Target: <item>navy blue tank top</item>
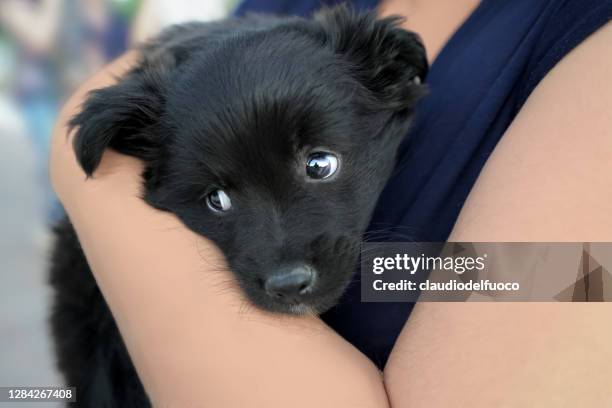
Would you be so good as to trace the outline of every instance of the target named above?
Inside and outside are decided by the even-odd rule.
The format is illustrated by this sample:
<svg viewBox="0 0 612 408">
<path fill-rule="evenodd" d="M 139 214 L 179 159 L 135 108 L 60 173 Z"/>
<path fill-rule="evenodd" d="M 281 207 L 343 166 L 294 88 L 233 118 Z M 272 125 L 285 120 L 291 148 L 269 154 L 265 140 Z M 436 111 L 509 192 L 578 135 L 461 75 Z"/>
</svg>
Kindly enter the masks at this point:
<svg viewBox="0 0 612 408">
<path fill-rule="evenodd" d="M 612 0 L 483 0 L 471 15 L 454 34 L 432 64 L 427 81 L 431 93 L 418 104 L 412 129 L 400 149 L 396 171 L 381 196 L 371 222 L 370 231 L 386 231 L 376 234 L 377 240 L 400 241 L 446 241 L 463 204 L 486 160 L 534 88 L 564 55 L 612 18 Z M 413 306 L 409 303 L 361 303 L 358 272 L 341 302 L 321 317 L 334 329 L 382 368 Z M 309 16 L 323 4 L 332 5 L 339 2 L 334 0 L 245 0 L 235 13 L 256 12 Z M 356 0 L 351 2 L 357 10 L 375 9 L 378 1 Z"/>
</svg>

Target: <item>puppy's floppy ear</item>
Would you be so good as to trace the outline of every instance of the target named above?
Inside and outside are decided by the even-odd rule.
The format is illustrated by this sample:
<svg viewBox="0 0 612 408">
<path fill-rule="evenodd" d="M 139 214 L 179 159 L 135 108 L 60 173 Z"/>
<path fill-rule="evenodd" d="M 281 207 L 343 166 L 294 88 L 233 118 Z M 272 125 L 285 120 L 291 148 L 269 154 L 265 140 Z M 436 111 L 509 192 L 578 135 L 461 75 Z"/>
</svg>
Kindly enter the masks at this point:
<svg viewBox="0 0 612 408">
<path fill-rule="evenodd" d="M 77 129 L 73 145 L 78 162 L 88 176 L 92 175 L 100 163 L 104 150 L 110 147 L 122 153 L 137 157 L 146 161 L 156 159 L 162 144 L 162 135 L 158 128 L 164 105 L 164 74 L 167 70 L 151 67 L 144 59 L 136 68 L 131 71 L 115 85 L 90 92 L 80 112 L 69 123 L 70 127 Z"/>
<path fill-rule="evenodd" d="M 421 84 L 425 79 L 428 69 L 425 47 L 417 34 L 400 28 L 402 17 L 395 16 L 378 19 L 374 13 L 358 13 L 344 4 L 332 8 L 326 8 L 315 14 L 315 20 L 321 24 L 325 33 L 326 41 L 336 52 L 351 63 L 356 76 L 367 89 L 372 92 L 377 99 L 382 102 L 385 109 L 400 111 L 412 108 L 418 98 L 425 94 L 425 87 Z"/>
</svg>

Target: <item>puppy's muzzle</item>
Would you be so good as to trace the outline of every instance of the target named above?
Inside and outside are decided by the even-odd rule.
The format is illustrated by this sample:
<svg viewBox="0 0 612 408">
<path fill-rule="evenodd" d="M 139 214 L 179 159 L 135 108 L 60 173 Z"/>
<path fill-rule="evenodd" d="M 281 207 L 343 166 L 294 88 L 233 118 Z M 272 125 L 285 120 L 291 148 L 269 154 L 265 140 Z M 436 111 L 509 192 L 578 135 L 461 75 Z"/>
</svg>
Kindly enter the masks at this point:
<svg viewBox="0 0 612 408">
<path fill-rule="evenodd" d="M 264 285 L 264 289 L 269 296 L 280 301 L 292 304 L 298 304 L 302 302 L 303 298 L 311 292 L 314 286 L 316 279 L 316 271 L 311 267 L 307 265 L 295 265 L 283 268 L 279 271 L 265 280 Z"/>
</svg>

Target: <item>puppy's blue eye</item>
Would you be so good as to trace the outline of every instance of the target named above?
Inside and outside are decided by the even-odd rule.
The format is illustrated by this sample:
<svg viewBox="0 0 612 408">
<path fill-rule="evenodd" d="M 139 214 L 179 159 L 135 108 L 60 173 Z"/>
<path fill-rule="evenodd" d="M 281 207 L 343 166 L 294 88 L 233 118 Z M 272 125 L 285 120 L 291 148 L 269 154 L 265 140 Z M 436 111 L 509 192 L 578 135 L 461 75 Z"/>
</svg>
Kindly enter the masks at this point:
<svg viewBox="0 0 612 408">
<path fill-rule="evenodd" d="M 330 177 L 337 171 L 338 165 L 338 158 L 333 154 L 325 152 L 315 152 L 308 157 L 306 165 L 306 172 L 309 177 L 315 179 L 325 179 Z"/>
<path fill-rule="evenodd" d="M 208 207 L 212 210 L 216 212 L 223 212 L 227 211 L 232 208 L 231 201 L 228 195 L 222 190 L 214 190 L 213 192 L 209 193 L 206 199 Z"/>
</svg>

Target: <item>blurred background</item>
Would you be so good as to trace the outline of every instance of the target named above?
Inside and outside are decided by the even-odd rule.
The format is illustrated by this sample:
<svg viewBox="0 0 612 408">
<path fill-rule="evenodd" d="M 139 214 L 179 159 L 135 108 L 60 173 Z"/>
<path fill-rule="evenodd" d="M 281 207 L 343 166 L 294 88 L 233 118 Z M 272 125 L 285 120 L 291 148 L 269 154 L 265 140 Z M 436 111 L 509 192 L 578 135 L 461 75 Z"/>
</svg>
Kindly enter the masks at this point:
<svg viewBox="0 0 612 408">
<path fill-rule="evenodd" d="M 231 12 L 239 0 L 0 0 L 0 273 L 2 277 L 0 288 L 0 386 L 43 386 L 62 385 L 62 380 L 56 371 L 47 324 L 50 295 L 46 281 L 47 277 L 46 266 L 51 240 L 49 226 L 63 213 L 48 184 L 47 169 L 47 150 L 54 121 L 60 107 L 80 83 L 110 60 L 169 25 L 194 20 L 204 21 L 220 18 Z"/>
</svg>

